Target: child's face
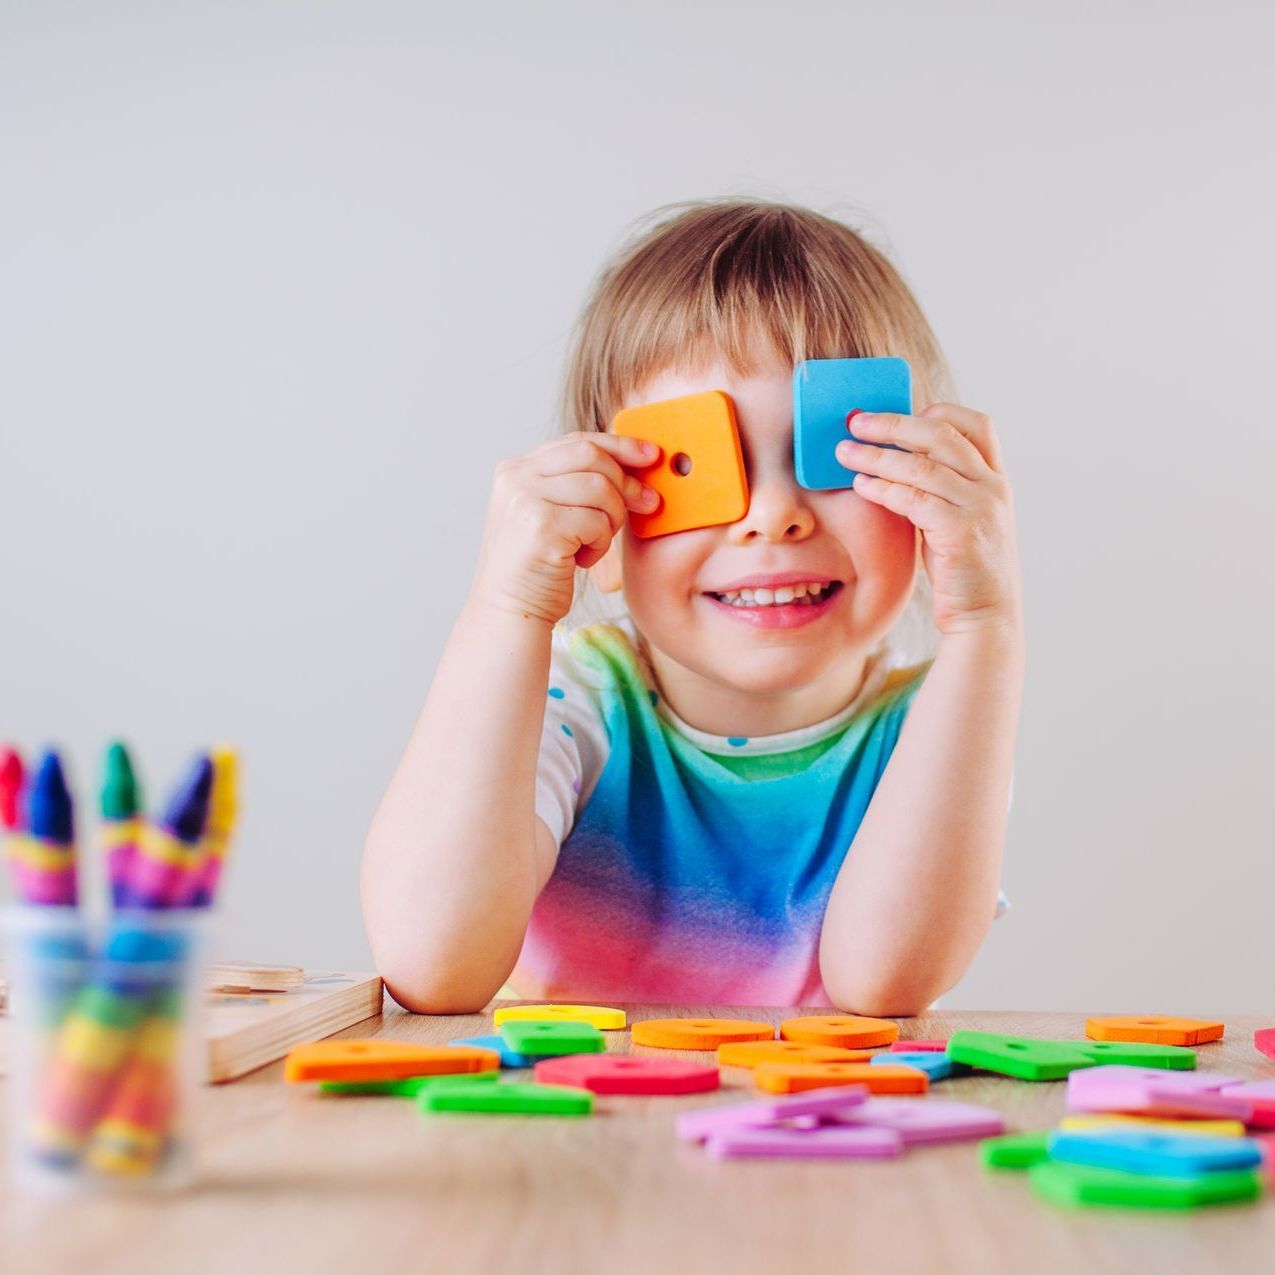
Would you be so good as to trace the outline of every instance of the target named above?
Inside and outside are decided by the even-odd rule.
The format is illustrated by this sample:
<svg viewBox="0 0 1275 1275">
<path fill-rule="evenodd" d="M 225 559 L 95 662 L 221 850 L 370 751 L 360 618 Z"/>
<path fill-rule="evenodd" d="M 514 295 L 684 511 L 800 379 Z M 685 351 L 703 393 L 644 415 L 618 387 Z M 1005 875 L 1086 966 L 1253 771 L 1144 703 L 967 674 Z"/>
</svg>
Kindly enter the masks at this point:
<svg viewBox="0 0 1275 1275">
<path fill-rule="evenodd" d="M 917 563 L 917 534 L 910 521 L 864 499 L 850 490 L 810 491 L 798 486 L 793 469 L 792 368 L 773 356 L 744 378 L 718 357 L 695 373 L 662 372 L 623 403 L 634 406 L 718 388 L 733 398 L 750 491 L 750 507 L 738 522 L 647 539 L 636 538 L 626 523 L 621 544 L 622 587 L 635 624 L 662 657 L 675 663 L 682 688 L 699 681 L 759 694 L 844 684 L 846 665 L 857 663 L 893 625 L 911 596 Z M 804 584 L 824 584 L 821 600 L 803 605 L 734 606 L 722 595 L 744 589 L 775 589 Z"/>
</svg>

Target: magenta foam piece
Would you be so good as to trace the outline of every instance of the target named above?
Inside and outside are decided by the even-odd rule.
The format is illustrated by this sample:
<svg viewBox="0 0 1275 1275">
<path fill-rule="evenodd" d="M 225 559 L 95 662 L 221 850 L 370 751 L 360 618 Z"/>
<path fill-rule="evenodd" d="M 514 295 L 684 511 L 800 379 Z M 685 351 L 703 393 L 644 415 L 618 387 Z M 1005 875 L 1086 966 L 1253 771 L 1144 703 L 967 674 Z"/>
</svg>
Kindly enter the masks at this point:
<svg viewBox="0 0 1275 1275">
<path fill-rule="evenodd" d="M 873 1097 L 858 1106 L 842 1113 L 834 1113 L 829 1119 L 842 1126 L 889 1128 L 896 1132 L 908 1145 L 954 1141 L 998 1135 L 1005 1131 L 1005 1119 L 999 1111 L 968 1103 L 938 1099 Z"/>
<path fill-rule="evenodd" d="M 1257 1029 L 1254 1034 L 1254 1042 L 1256 1049 L 1270 1059 L 1275 1060 L 1275 1028 Z"/>
<path fill-rule="evenodd" d="M 1236 1118 L 1247 1121 L 1253 1113 L 1253 1102 L 1219 1093 L 1220 1085 L 1234 1084 L 1238 1078 L 1199 1073 L 1167 1072 L 1162 1070 L 1111 1065 L 1075 1071 L 1068 1078 L 1067 1106 L 1074 1111 L 1130 1113 L 1169 1117 Z"/>
<path fill-rule="evenodd" d="M 944 1040 L 898 1040 L 890 1045 L 888 1052 L 946 1052 L 948 1041 Z"/>
<path fill-rule="evenodd" d="M 861 1104 L 867 1099 L 869 1089 L 861 1084 L 811 1090 L 794 1095 L 698 1109 L 683 1113 L 677 1117 L 675 1128 L 678 1138 L 690 1141 L 703 1141 L 714 1134 L 734 1129 L 770 1127 L 798 1117 L 820 1117 Z"/>
<path fill-rule="evenodd" d="M 1252 1106 L 1252 1113 L 1248 1120 L 1251 1127 L 1266 1129 L 1275 1128 L 1275 1078 L 1252 1082 L 1243 1082 L 1224 1086 L 1221 1092 L 1225 1096 L 1249 1101 Z"/>
<path fill-rule="evenodd" d="M 740 1128 L 722 1130 L 709 1137 L 706 1146 L 708 1154 L 717 1158 L 769 1156 L 811 1158 L 887 1158 L 899 1155 L 904 1147 L 904 1139 L 892 1129 L 870 1126 L 827 1125 L 809 1130 L 782 1128 Z"/>
</svg>

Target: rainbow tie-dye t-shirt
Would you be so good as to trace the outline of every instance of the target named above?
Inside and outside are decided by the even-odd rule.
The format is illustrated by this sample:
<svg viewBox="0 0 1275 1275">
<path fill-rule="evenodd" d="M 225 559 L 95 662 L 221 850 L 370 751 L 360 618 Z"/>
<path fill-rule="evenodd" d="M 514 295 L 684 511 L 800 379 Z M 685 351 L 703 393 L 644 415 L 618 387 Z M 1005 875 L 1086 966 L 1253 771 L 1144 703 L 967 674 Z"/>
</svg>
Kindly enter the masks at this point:
<svg viewBox="0 0 1275 1275">
<path fill-rule="evenodd" d="M 512 983 L 521 996 L 536 998 L 754 1005 L 828 1005 L 818 970 L 818 940 L 828 895 L 894 747 L 909 706 L 930 665 L 891 667 L 884 651 L 872 653 L 856 700 L 834 717 L 801 730 L 753 739 L 707 735 L 679 719 L 659 696 L 630 619 L 556 632 L 538 772 L 536 811 L 561 845 L 556 867 L 535 905 Z"/>
</svg>

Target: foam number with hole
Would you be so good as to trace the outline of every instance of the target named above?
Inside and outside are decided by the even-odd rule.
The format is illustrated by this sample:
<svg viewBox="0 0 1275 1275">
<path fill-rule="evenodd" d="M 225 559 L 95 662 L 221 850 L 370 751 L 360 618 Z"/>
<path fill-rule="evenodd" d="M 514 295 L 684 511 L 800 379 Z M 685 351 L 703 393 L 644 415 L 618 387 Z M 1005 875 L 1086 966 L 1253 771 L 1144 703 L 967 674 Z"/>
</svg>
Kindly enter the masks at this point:
<svg viewBox="0 0 1275 1275">
<path fill-rule="evenodd" d="M 810 490 L 850 489 L 856 472 L 843 466 L 835 455 L 836 444 L 854 435 L 846 420 L 853 411 L 910 415 L 912 407 L 910 366 L 901 357 L 806 360 L 795 368 L 793 378 L 794 462 L 798 484 Z"/>
<path fill-rule="evenodd" d="M 825 1015 L 794 1018 L 783 1021 L 780 1026 L 781 1039 L 806 1044 L 827 1045 L 853 1049 L 868 1049 L 891 1044 L 899 1038 L 899 1025 L 888 1020 L 852 1015 Z"/>
<path fill-rule="evenodd" d="M 859 1062 L 868 1060 L 873 1056 L 868 1050 L 852 1050 L 834 1046 L 811 1045 L 782 1040 L 762 1040 L 721 1044 L 717 1050 L 717 1063 L 722 1065 L 752 1068 L 763 1063 L 778 1062 Z"/>
<path fill-rule="evenodd" d="M 370 1039 L 315 1042 L 295 1047 L 285 1058 L 284 1079 L 291 1083 L 323 1080 L 348 1082 L 397 1080 L 426 1075 L 498 1070 L 500 1055 L 489 1049 L 415 1045 L 403 1042 Z"/>
<path fill-rule="evenodd" d="M 495 1009 L 492 1022 L 499 1028 L 506 1021 L 585 1022 L 601 1030 L 616 1030 L 625 1028 L 627 1022 L 625 1011 L 607 1007 L 564 1004 L 552 1005 L 507 1006 Z"/>
<path fill-rule="evenodd" d="M 748 509 L 749 495 L 733 402 L 725 392 L 715 390 L 621 410 L 610 426 L 613 434 L 636 437 L 659 445 L 662 455 L 657 463 L 640 471 L 641 479 L 661 496 L 661 506 L 649 515 L 630 511 L 630 524 L 636 536 L 646 538 L 738 521 Z"/>
<path fill-rule="evenodd" d="M 1138 1042 L 1161 1045 L 1193 1046 L 1221 1039 L 1224 1033 L 1223 1022 L 1176 1017 L 1154 1016 L 1089 1018 L 1086 1023 L 1085 1034 L 1091 1040 L 1112 1042 Z"/>
<path fill-rule="evenodd" d="M 710 1091 L 720 1087 L 718 1067 L 688 1060 L 604 1055 L 576 1055 L 541 1061 L 535 1065 L 535 1078 L 538 1083 L 572 1086 L 587 1089 L 597 1094 L 676 1095 Z"/>
<path fill-rule="evenodd" d="M 632 1044 L 656 1048 L 698 1050 L 714 1050 L 726 1043 L 750 1041 L 770 1040 L 775 1037 L 772 1024 L 746 1020 L 708 1019 L 664 1019 L 643 1021 L 631 1025 Z"/>
<path fill-rule="evenodd" d="M 925 1093 L 929 1086 L 929 1077 L 924 1071 L 903 1064 L 877 1065 L 866 1063 L 763 1063 L 756 1067 L 753 1074 L 757 1087 L 765 1091 L 779 1093 L 793 1093 L 805 1090 L 846 1085 L 863 1085 L 872 1093 Z"/>
</svg>

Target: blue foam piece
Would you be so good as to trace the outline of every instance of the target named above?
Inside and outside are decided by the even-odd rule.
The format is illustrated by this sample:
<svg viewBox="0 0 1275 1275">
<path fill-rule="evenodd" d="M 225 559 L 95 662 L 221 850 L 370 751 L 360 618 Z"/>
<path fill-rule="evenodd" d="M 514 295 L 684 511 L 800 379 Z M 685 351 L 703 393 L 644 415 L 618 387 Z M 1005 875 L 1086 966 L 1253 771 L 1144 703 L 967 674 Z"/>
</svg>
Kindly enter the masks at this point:
<svg viewBox="0 0 1275 1275">
<path fill-rule="evenodd" d="M 934 1051 L 920 1051 L 916 1052 L 888 1052 L 875 1054 L 870 1062 L 882 1064 L 903 1064 L 926 1071 L 931 1081 L 939 1081 L 958 1076 L 968 1075 L 973 1071 L 972 1067 L 952 1061 L 946 1053 Z"/>
<path fill-rule="evenodd" d="M 532 1067 L 541 1057 L 529 1055 L 512 1050 L 498 1033 L 455 1040 L 447 1042 L 452 1045 L 473 1046 L 493 1050 L 500 1054 L 502 1068 L 511 1069 Z"/>
<path fill-rule="evenodd" d="M 1177 1177 L 1196 1177 L 1212 1172 L 1251 1168 L 1262 1162 L 1261 1148 L 1253 1139 L 1196 1135 L 1180 1135 L 1139 1130 L 1110 1129 L 1082 1131 L 1062 1131 L 1051 1134 L 1047 1143 L 1050 1159 L 1151 1175 Z"/>
<path fill-rule="evenodd" d="M 795 367 L 793 375 L 794 463 L 798 484 L 809 490 L 827 490 L 851 488 L 855 473 L 836 460 L 836 443 L 855 436 L 846 427 L 846 416 L 853 410 L 911 415 L 911 375 L 908 361 L 894 357 L 808 360 Z"/>
</svg>

